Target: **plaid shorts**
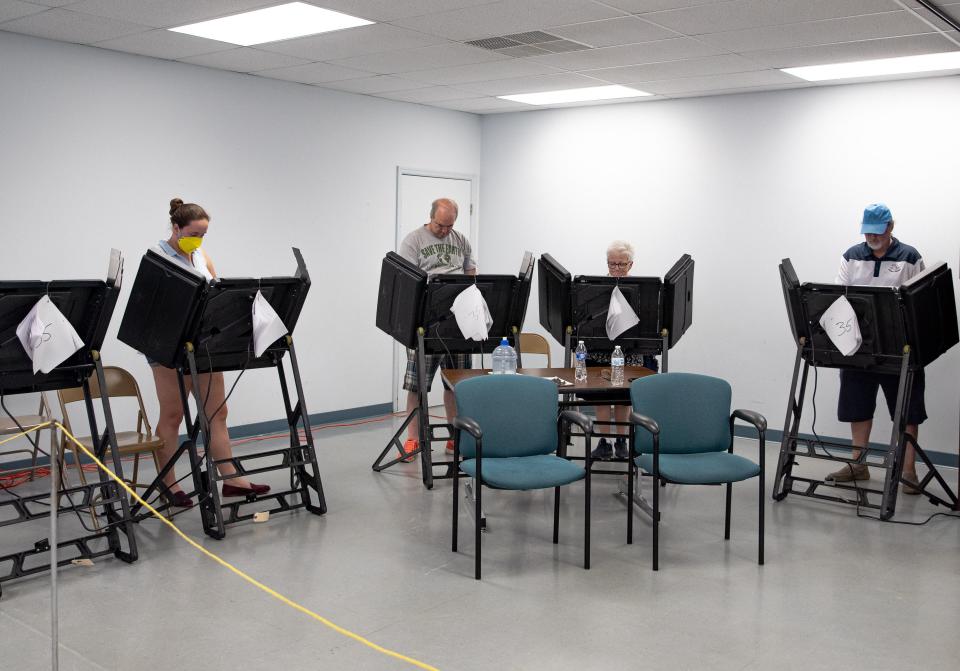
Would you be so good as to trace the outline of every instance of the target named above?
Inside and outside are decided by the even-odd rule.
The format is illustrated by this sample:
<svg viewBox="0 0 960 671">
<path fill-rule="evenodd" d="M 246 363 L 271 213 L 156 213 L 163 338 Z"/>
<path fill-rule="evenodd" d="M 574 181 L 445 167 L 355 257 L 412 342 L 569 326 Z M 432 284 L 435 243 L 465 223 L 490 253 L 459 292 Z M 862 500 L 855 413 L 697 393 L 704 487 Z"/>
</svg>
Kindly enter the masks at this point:
<svg viewBox="0 0 960 671">
<path fill-rule="evenodd" d="M 437 355 L 425 354 L 427 391 L 431 389 L 432 381 L 437 371 L 441 366 L 446 369 L 472 369 L 472 354 L 461 354 Z M 403 384 L 403 389 L 413 392 L 418 392 L 417 356 L 415 350 L 407 349 L 407 362 Z"/>
</svg>

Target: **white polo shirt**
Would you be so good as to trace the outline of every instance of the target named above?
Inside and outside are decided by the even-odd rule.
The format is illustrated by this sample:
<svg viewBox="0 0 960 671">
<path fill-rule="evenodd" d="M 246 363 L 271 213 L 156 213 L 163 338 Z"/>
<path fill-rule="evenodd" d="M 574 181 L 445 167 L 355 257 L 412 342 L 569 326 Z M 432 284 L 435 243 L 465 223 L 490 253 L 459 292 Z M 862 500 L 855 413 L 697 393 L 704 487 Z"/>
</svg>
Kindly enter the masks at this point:
<svg viewBox="0 0 960 671">
<path fill-rule="evenodd" d="M 865 241 L 852 247 L 843 254 L 836 282 L 841 285 L 882 286 L 898 287 L 911 278 L 923 271 L 925 266 L 919 252 L 913 247 L 902 243 L 894 237 L 891 245 L 882 258 L 877 258 Z"/>
</svg>

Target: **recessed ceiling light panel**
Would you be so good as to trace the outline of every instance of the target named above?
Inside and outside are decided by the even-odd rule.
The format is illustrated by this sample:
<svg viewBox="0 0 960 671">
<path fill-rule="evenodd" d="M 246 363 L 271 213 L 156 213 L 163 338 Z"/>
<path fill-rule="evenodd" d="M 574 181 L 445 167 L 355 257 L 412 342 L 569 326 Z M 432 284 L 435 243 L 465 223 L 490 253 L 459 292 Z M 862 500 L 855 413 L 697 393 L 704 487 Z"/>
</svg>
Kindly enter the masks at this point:
<svg viewBox="0 0 960 671">
<path fill-rule="evenodd" d="M 627 87 L 618 85 L 601 86 L 543 92 L 497 96 L 502 99 L 534 105 L 543 105 L 565 103 L 594 101 L 649 96 L 653 94 Z"/>
<path fill-rule="evenodd" d="M 374 22 L 301 2 L 293 2 L 286 4 L 168 29 L 172 31 L 209 39 L 246 46 L 278 41 L 366 25 Z"/>
<path fill-rule="evenodd" d="M 960 51 L 949 52 L 841 63 L 823 65 L 783 68 L 783 72 L 808 81 L 821 81 L 932 72 L 938 71 L 960 69 Z"/>
</svg>

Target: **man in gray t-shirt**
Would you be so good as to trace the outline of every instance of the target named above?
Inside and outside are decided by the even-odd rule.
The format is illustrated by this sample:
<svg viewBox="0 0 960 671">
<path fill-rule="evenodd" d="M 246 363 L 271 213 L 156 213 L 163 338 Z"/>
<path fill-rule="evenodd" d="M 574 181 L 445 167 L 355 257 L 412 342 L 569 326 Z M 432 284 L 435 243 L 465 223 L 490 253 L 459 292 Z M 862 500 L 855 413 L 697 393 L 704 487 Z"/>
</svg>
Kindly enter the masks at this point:
<svg viewBox="0 0 960 671">
<path fill-rule="evenodd" d="M 470 243 L 461 233 L 453 230 L 458 214 L 458 206 L 452 199 L 442 198 L 432 202 L 429 222 L 406 236 L 400 245 L 399 254 L 429 274 L 448 274 L 459 273 L 474 275 L 477 271 L 477 266 Z M 472 358 L 467 353 L 442 356 L 426 355 L 426 379 L 428 392 L 438 368 L 470 368 Z M 416 354 L 414 350 L 407 350 L 408 358 L 403 387 L 407 392 L 407 407 L 408 413 L 417 407 L 418 393 Z M 406 462 L 415 458 L 405 456 L 418 448 L 417 419 L 408 424 L 408 437 L 400 453 Z M 444 389 L 444 403 L 447 417 L 450 421 L 457 414 L 453 391 Z M 448 441 L 447 448 L 452 450 L 452 442 Z"/>
</svg>

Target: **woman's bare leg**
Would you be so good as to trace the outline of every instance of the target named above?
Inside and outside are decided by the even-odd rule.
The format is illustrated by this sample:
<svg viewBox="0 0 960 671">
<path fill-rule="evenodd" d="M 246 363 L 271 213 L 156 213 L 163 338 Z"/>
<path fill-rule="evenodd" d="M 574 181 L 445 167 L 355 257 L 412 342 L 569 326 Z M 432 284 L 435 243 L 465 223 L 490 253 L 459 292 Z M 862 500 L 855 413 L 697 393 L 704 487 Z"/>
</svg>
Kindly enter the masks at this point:
<svg viewBox="0 0 960 671">
<path fill-rule="evenodd" d="M 228 409 L 224 402 L 225 390 L 224 378 L 222 373 L 199 375 L 199 385 L 202 397 L 208 417 L 210 432 L 210 444 L 208 448 L 212 457 L 216 461 L 233 458 L 227 422 Z M 222 476 L 232 476 L 236 471 L 232 463 L 226 462 L 217 464 L 217 469 Z M 250 483 L 244 476 L 229 479 L 229 484 L 237 487 L 250 488 Z"/>
<path fill-rule="evenodd" d="M 154 379 L 160 408 L 159 417 L 156 423 L 156 435 L 163 440 L 163 446 L 159 451 L 161 467 L 167 464 L 177 450 L 183 415 L 176 370 L 161 366 L 151 366 Z M 176 482 L 175 468 L 171 468 L 163 479 L 164 484 L 174 492 L 183 490 Z"/>
</svg>

